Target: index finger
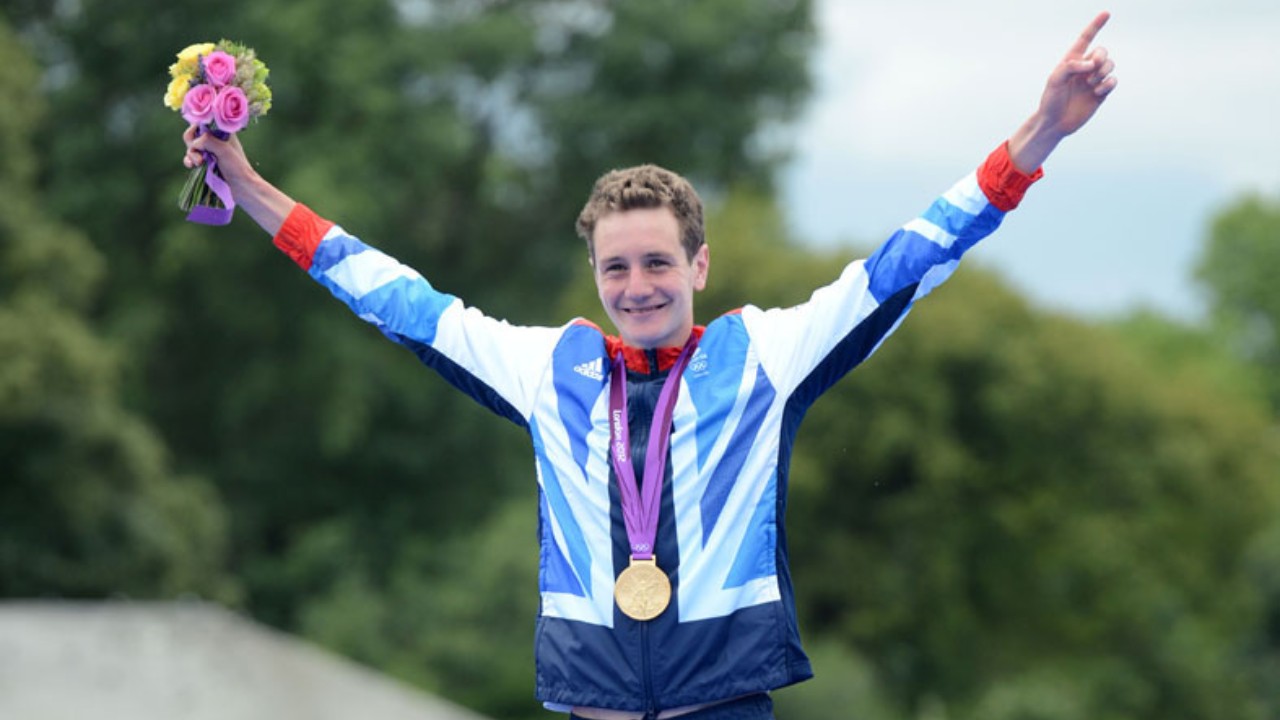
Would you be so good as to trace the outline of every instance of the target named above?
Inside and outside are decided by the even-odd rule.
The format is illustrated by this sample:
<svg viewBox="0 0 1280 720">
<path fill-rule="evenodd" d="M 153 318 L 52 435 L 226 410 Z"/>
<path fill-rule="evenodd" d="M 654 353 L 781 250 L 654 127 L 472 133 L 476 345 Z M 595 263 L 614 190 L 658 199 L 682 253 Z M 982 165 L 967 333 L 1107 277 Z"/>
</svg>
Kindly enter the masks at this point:
<svg viewBox="0 0 1280 720">
<path fill-rule="evenodd" d="M 1098 33 L 1108 21 L 1110 17 L 1110 12 L 1104 11 L 1094 18 L 1077 39 L 1068 52 L 1069 56 L 1079 57 L 1083 55 L 1096 37 Z"/>
</svg>

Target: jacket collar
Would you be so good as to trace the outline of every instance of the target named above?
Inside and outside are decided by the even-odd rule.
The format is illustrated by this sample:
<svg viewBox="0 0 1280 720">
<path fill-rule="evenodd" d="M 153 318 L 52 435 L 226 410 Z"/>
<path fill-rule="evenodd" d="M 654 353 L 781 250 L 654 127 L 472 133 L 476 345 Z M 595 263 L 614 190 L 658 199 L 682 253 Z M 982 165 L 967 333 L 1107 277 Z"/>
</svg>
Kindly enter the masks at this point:
<svg viewBox="0 0 1280 720">
<path fill-rule="evenodd" d="M 640 374 L 649 374 L 664 373 L 672 367 L 683 349 L 683 346 L 664 347 L 647 350 L 627 345 L 619 336 L 606 336 L 606 347 L 611 363 L 619 351 L 623 353 L 625 365 L 628 371 Z M 705 330 L 705 326 L 695 325 L 692 329 L 692 334 L 700 340 Z"/>
</svg>

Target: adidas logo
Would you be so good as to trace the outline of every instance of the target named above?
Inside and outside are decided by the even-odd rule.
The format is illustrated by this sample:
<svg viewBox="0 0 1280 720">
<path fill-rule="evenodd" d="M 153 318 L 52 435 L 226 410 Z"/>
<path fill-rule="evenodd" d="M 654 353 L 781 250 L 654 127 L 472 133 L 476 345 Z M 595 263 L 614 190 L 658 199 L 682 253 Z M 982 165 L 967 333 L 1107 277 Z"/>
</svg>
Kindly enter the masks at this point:
<svg viewBox="0 0 1280 720">
<path fill-rule="evenodd" d="M 592 360 L 573 366 L 573 371 L 578 374 L 595 381 L 600 381 L 604 380 L 603 359 L 598 357 Z"/>
</svg>

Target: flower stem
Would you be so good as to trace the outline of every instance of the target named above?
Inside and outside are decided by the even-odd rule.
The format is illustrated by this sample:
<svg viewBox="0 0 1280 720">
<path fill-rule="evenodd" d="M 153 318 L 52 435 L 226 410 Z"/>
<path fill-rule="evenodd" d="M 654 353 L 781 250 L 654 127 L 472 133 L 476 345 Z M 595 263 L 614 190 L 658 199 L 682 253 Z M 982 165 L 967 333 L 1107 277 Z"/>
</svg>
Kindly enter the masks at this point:
<svg viewBox="0 0 1280 720">
<path fill-rule="evenodd" d="M 192 169 L 180 194 L 178 204 L 180 209 L 185 212 L 190 212 L 192 208 L 198 205 L 202 205 L 218 208 L 223 207 L 223 203 L 213 192 L 205 181 L 207 170 L 207 165 L 201 165 Z"/>
</svg>

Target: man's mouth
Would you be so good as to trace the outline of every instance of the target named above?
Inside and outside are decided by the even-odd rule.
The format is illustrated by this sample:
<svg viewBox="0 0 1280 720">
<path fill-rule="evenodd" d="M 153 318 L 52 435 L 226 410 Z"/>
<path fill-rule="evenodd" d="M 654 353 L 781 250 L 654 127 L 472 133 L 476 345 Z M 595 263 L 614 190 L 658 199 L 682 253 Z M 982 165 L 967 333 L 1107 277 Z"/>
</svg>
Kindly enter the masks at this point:
<svg viewBox="0 0 1280 720">
<path fill-rule="evenodd" d="M 622 310 L 625 314 L 632 315 L 642 315 L 651 313 L 662 309 L 666 307 L 668 303 L 663 303 L 661 304 L 635 308 L 623 308 Z"/>
</svg>

